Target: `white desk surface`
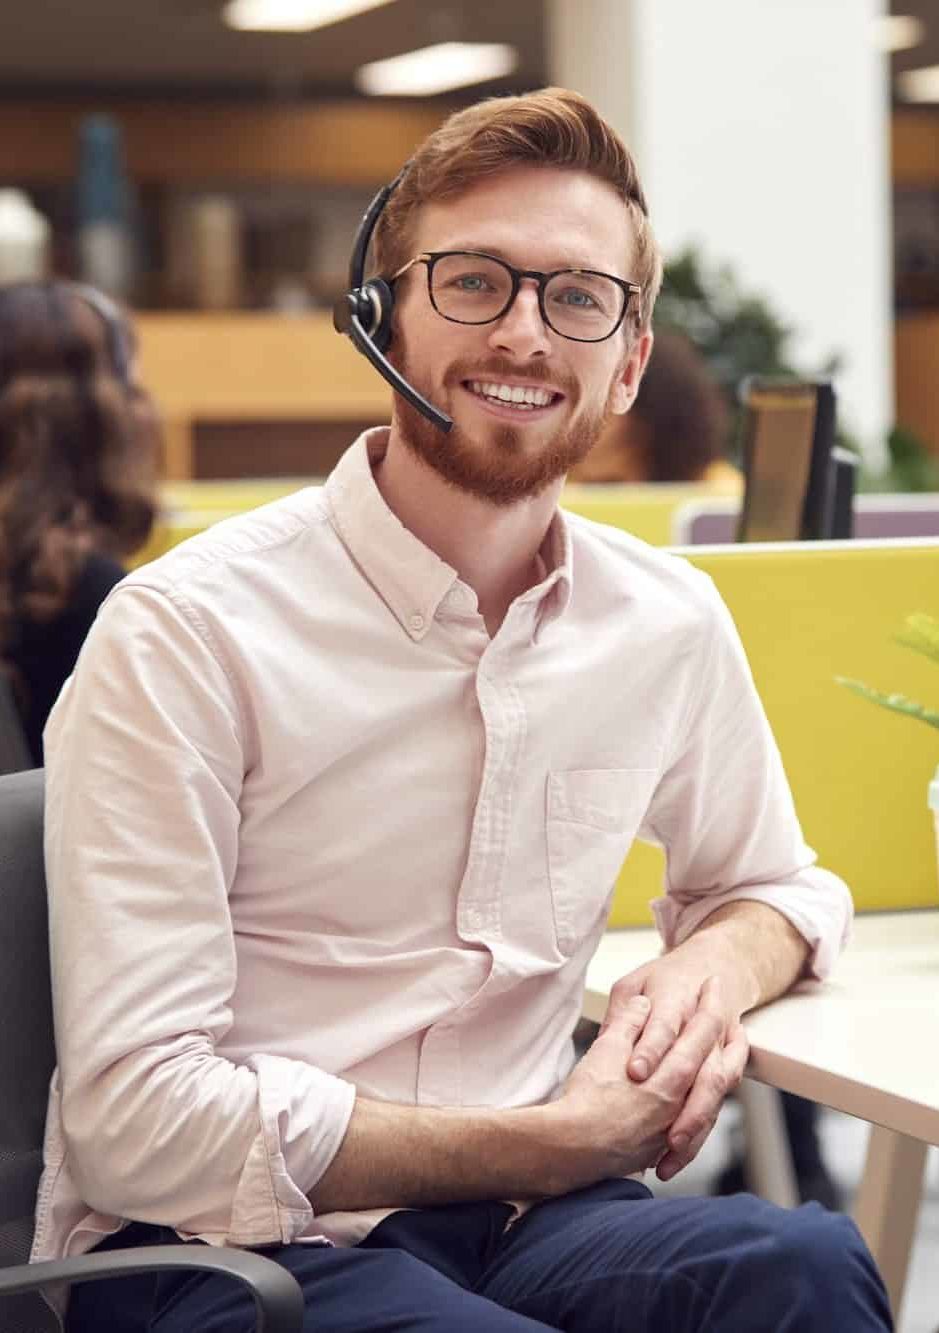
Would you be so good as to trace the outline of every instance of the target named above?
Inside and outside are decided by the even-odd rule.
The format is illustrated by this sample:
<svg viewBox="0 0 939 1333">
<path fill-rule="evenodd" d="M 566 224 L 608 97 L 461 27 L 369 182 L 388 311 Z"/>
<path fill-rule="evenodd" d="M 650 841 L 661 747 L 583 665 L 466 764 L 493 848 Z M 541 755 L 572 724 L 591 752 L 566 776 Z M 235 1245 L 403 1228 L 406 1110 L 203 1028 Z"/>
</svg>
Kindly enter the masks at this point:
<svg viewBox="0 0 939 1333">
<path fill-rule="evenodd" d="M 928 1143 L 939 1144 L 939 910 L 864 914 L 855 919 L 851 941 L 828 982 L 804 984 L 791 994 L 748 1016 L 745 1024 L 752 1046 L 747 1075 Z M 584 1014 L 600 1021 L 613 981 L 660 952 L 659 936 L 653 929 L 607 931 L 588 970 Z"/>
</svg>

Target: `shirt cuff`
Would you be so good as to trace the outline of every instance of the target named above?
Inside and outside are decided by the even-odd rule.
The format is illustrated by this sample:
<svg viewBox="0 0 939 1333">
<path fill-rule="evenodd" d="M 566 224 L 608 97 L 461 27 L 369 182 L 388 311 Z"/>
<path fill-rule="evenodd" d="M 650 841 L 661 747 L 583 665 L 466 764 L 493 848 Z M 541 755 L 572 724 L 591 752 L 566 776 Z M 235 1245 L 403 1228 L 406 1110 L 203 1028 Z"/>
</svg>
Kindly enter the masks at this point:
<svg viewBox="0 0 939 1333">
<path fill-rule="evenodd" d="M 257 1074 L 260 1127 L 247 1155 L 233 1201 L 230 1228 L 226 1243 L 238 1246 L 291 1242 L 309 1227 L 315 1214 L 307 1196 L 324 1173 L 338 1151 L 347 1130 L 356 1095 L 355 1085 L 308 1065 L 282 1057 L 256 1055 L 246 1062 Z"/>
<path fill-rule="evenodd" d="M 672 892 L 651 904 L 659 932 L 667 950 L 679 945 L 698 929 L 711 913 L 730 902 L 747 900 L 761 902 L 775 909 L 796 928 L 811 948 L 804 970 L 805 979 L 823 980 L 828 976 L 848 940 L 853 916 L 853 904 L 847 887 L 837 876 L 819 867 L 812 867 L 781 883 L 742 885 L 729 890 L 702 893 Z"/>
</svg>

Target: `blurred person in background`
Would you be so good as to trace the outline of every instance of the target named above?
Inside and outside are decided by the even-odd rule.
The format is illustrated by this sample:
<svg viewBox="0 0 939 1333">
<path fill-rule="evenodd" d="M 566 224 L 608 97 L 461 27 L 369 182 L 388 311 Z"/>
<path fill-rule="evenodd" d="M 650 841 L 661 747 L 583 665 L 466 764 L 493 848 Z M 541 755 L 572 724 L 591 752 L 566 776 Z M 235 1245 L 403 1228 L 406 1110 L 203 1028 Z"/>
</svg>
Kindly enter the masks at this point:
<svg viewBox="0 0 939 1333">
<path fill-rule="evenodd" d="M 704 359 L 687 336 L 677 331 L 658 331 L 634 404 L 628 413 L 610 417 L 592 451 L 569 473 L 569 481 L 586 483 L 719 482 L 742 487 L 741 475 L 725 456 L 731 426 L 730 413 L 721 389 L 712 379 Z"/>
<path fill-rule="evenodd" d="M 38 767 L 43 761 L 42 731 L 49 712 L 75 662 L 101 602 L 126 572 L 121 561 L 141 546 L 149 534 L 155 515 L 154 486 L 160 431 L 152 402 L 134 378 L 135 339 L 129 322 L 112 302 L 92 288 L 57 280 L 16 283 L 0 289 L 0 663 L 19 710 L 32 760 Z"/>
</svg>

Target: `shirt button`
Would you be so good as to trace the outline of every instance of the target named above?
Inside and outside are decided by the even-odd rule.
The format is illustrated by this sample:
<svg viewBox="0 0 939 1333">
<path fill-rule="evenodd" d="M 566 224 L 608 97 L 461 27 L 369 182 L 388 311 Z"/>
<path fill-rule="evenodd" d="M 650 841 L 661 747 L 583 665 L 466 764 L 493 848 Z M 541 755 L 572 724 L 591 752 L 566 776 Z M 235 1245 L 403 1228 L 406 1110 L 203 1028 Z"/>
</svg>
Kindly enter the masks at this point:
<svg viewBox="0 0 939 1333">
<path fill-rule="evenodd" d="M 425 621 L 423 615 L 419 614 L 414 614 L 409 617 L 408 623 L 411 630 L 415 632 L 419 632 L 424 629 Z"/>
</svg>

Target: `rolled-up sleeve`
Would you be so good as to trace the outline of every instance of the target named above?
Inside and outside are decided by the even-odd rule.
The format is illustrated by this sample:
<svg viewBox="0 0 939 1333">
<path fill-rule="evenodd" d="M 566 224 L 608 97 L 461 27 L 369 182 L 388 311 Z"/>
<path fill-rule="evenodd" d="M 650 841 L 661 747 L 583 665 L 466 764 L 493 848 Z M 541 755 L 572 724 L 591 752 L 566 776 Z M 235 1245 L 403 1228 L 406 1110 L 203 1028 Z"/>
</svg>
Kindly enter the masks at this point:
<svg viewBox="0 0 939 1333">
<path fill-rule="evenodd" d="M 817 866 L 815 853 L 804 841 L 781 758 L 729 611 L 707 578 L 708 625 L 695 671 L 695 685 L 686 713 L 676 731 L 676 747 L 644 822 L 646 836 L 666 849 L 666 893 L 652 904 L 656 920 L 667 948 L 684 941 L 714 910 L 727 903 L 745 899 L 767 903 L 787 918 L 811 945 L 806 974 L 819 979 L 827 975 L 847 939 L 853 912 L 849 889 L 836 875 Z"/>
<path fill-rule="evenodd" d="M 231 1027 L 237 968 L 229 895 L 237 868 L 241 789 L 251 747 L 250 723 L 235 676 L 205 626 L 180 596 L 150 587 L 121 585 L 106 604 L 46 728 L 47 785 L 46 848 L 54 1006 L 62 1128 L 69 1164 L 85 1202 L 102 1213 L 162 1224 L 214 1242 L 248 1245 L 289 1241 L 309 1226 L 313 1215 L 307 1197 L 342 1143 L 354 1100 L 354 1086 L 304 1062 L 259 1052 L 237 1064 L 215 1051 Z"/>
</svg>

